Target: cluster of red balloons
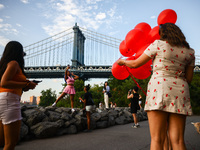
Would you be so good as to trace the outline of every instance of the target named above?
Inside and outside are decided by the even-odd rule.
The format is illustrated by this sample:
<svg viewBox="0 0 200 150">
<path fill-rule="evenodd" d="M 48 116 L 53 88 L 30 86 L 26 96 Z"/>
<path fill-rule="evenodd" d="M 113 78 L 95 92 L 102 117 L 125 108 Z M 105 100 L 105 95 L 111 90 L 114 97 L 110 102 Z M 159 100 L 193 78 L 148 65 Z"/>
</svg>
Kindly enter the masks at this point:
<svg viewBox="0 0 200 150">
<path fill-rule="evenodd" d="M 120 52 L 123 56 L 128 57 L 127 60 L 133 60 L 138 58 L 151 43 L 158 39 L 160 39 L 159 30 L 159 26 L 160 24 L 169 23 L 175 23 L 177 19 L 177 15 L 175 11 L 171 9 L 167 9 L 162 11 L 159 15 L 157 19 L 157 24 L 159 25 L 152 28 L 151 27 L 148 23 L 142 22 L 136 25 L 135 28 L 128 32 L 125 38 L 120 44 L 119 48 Z M 138 68 L 129 68 L 124 66 L 120 66 L 115 62 L 112 67 L 112 72 L 113 76 L 117 79 L 122 80 L 126 79 L 129 75 L 129 71 L 135 78 L 140 79 L 145 79 L 150 76 L 151 72 L 151 69 L 152 61 L 149 61 L 149 62 L 142 66 Z"/>
</svg>

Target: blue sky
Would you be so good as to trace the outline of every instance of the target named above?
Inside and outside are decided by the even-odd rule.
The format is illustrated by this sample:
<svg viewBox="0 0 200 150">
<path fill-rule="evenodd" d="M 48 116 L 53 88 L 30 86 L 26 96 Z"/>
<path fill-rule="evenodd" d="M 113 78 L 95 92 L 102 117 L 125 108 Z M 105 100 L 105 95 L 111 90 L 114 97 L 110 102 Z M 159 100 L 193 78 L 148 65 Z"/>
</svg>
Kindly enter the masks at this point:
<svg viewBox="0 0 200 150">
<path fill-rule="evenodd" d="M 200 40 L 199 36 L 200 32 L 199 26 L 200 24 L 200 1 L 198 0 L 131 0 L 41 0 L 0 0 L 0 54 L 2 54 L 4 47 L 9 40 L 16 40 L 20 42 L 25 46 L 41 40 L 62 31 L 72 27 L 77 22 L 79 26 L 83 27 L 96 32 L 114 37 L 123 40 L 128 32 L 141 22 L 147 22 L 152 28 L 157 25 L 157 18 L 160 12 L 166 9 L 172 9 L 176 11 L 177 15 L 177 20 L 176 24 L 180 27 L 185 35 L 187 40 L 190 44 L 191 47 L 195 49 L 196 55 L 200 55 L 200 50 L 199 46 Z M 51 88 L 57 92 L 60 92 L 62 88 L 61 83 L 63 83 L 63 79 L 54 80 L 45 80 L 35 90 L 25 94 L 21 99 L 27 99 L 31 95 L 39 96 L 41 89 Z M 104 80 L 95 80 L 96 83 L 100 83 Z"/>
</svg>

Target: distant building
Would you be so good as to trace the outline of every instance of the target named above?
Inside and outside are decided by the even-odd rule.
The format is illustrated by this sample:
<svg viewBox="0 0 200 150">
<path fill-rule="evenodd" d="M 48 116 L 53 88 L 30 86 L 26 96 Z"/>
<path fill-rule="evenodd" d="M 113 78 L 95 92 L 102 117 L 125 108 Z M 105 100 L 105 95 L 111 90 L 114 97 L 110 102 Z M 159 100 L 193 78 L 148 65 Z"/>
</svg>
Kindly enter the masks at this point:
<svg viewBox="0 0 200 150">
<path fill-rule="evenodd" d="M 39 105 L 40 101 L 40 96 L 38 96 L 37 99 L 37 105 Z"/>
<path fill-rule="evenodd" d="M 30 103 L 33 105 L 37 105 L 37 101 L 35 96 L 31 96 L 30 99 Z"/>
</svg>

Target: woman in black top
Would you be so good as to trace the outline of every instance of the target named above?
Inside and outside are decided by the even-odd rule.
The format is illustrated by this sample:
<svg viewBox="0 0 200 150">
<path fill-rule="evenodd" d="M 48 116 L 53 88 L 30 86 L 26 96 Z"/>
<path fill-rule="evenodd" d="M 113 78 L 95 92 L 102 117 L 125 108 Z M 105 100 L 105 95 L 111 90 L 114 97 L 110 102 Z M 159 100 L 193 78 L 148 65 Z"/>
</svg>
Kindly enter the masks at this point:
<svg viewBox="0 0 200 150">
<path fill-rule="evenodd" d="M 83 100 L 80 96 L 79 98 L 85 105 L 87 119 L 87 123 L 88 129 L 84 131 L 91 131 L 90 128 L 90 113 L 93 109 L 94 101 L 93 103 L 92 94 L 89 92 L 88 92 L 90 88 L 90 87 L 89 83 L 88 85 L 84 87 L 85 95 L 84 93 L 84 97 Z"/>
<path fill-rule="evenodd" d="M 138 105 L 139 98 L 139 94 L 137 93 L 138 89 L 138 88 L 139 87 L 135 86 L 132 91 L 133 92 L 129 92 L 127 96 L 128 97 L 126 98 L 131 100 L 131 112 L 133 116 L 134 122 L 135 125 L 131 126 L 134 128 L 138 128 L 139 126 L 137 117 L 136 114 L 138 109 L 139 111 L 139 103 Z"/>
</svg>

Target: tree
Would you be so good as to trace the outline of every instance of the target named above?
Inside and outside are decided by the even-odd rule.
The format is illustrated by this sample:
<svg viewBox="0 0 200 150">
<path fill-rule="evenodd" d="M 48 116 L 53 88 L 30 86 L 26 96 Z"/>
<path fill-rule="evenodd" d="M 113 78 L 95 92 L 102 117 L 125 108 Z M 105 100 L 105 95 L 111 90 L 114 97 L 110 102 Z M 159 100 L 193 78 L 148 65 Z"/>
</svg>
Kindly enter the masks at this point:
<svg viewBox="0 0 200 150">
<path fill-rule="evenodd" d="M 200 114 L 200 95 L 199 97 L 200 91 L 200 77 L 199 73 L 194 73 L 193 79 L 190 85 L 189 84 L 190 89 L 190 93 L 191 101 L 192 109 L 194 114 Z"/>
<path fill-rule="evenodd" d="M 41 106 L 45 107 L 50 105 L 53 104 L 54 101 L 55 103 L 56 97 L 55 91 L 51 91 L 52 89 L 51 88 L 49 89 L 45 90 L 47 91 L 43 90 L 41 92 L 42 96 L 40 97 L 40 101 L 39 106 Z"/>
</svg>

